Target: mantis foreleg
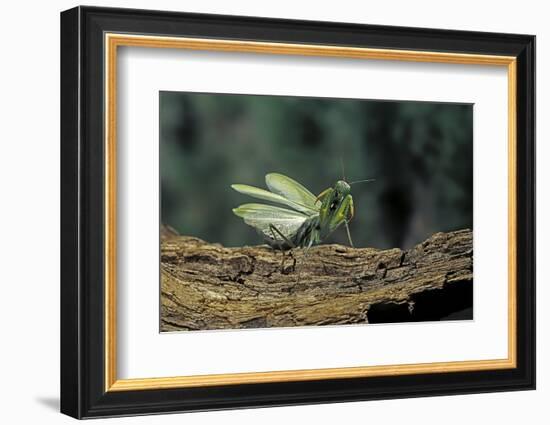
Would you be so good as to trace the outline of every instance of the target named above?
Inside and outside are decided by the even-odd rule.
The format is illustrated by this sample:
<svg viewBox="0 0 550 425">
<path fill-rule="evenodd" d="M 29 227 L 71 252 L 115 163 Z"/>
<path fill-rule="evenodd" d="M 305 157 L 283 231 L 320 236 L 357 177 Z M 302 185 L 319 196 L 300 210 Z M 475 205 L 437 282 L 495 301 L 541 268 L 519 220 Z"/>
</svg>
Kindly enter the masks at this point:
<svg viewBox="0 0 550 425">
<path fill-rule="evenodd" d="M 347 221 L 344 222 L 346 230 L 349 243 L 352 248 L 354 247 L 353 240 L 352 242 L 349 226 Z"/>
<path fill-rule="evenodd" d="M 343 202 L 343 209 L 345 218 L 344 219 L 344 223 L 349 243 L 351 247 L 354 247 L 349 227 L 349 223 L 354 216 L 354 207 L 353 200 L 352 196 L 348 194 Z"/>
</svg>

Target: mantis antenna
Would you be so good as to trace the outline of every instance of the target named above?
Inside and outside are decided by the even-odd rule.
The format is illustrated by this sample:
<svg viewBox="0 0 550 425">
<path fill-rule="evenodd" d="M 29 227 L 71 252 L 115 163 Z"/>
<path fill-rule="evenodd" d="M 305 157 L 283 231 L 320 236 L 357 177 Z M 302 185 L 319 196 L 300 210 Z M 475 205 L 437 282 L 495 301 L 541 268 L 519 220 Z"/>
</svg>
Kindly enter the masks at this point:
<svg viewBox="0 0 550 425">
<path fill-rule="evenodd" d="M 346 181 L 345 172 L 344 162 L 342 157 L 340 157 L 340 161 L 342 173 L 342 180 L 345 181 Z M 349 183 L 351 185 L 358 183 L 368 182 L 372 182 L 376 180 L 374 179 L 366 179 L 364 180 L 360 180 Z"/>
<path fill-rule="evenodd" d="M 364 180 L 360 180 L 349 183 L 351 185 L 358 183 L 371 182 L 375 181 L 375 179 L 368 179 Z"/>
</svg>

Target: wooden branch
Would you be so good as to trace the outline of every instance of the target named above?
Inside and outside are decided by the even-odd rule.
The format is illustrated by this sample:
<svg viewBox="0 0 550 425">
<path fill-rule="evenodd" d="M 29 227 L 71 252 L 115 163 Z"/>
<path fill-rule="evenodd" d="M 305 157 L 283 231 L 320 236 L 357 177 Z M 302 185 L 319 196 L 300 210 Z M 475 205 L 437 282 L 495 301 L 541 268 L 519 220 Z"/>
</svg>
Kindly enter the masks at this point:
<svg viewBox="0 0 550 425">
<path fill-rule="evenodd" d="M 170 228 L 163 226 L 161 252 L 161 331 L 251 328 L 438 320 L 455 312 L 466 309 L 466 318 L 471 318 L 473 278 L 472 232 L 468 230 L 434 234 L 424 242 L 409 250 L 392 249 L 352 248 L 339 245 L 322 245 L 311 248 L 307 256 L 299 249 L 294 252 L 296 265 L 288 255 L 282 268 L 282 254 L 264 246 L 227 248 L 217 244 L 210 244 L 196 238 L 180 236 Z"/>
</svg>

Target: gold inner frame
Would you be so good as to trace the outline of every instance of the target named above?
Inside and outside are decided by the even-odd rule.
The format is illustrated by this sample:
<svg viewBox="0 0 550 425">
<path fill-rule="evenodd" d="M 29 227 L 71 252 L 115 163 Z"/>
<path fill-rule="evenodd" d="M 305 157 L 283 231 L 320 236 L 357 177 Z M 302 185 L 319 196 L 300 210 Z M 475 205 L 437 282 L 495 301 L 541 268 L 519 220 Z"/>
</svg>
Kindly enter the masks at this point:
<svg viewBox="0 0 550 425">
<path fill-rule="evenodd" d="M 506 56 L 364 48 L 332 46 L 191 38 L 169 37 L 105 33 L 105 41 L 105 205 L 105 391 L 120 391 L 260 383 L 400 375 L 423 373 L 439 373 L 516 368 L 516 284 L 516 254 L 517 250 L 516 217 L 516 89 L 517 82 L 516 69 L 516 57 Z M 239 52 L 384 60 L 502 66 L 507 67 L 508 77 L 508 357 L 504 359 L 443 362 L 355 367 L 256 372 L 129 379 L 118 379 L 116 369 L 117 356 L 116 319 L 116 233 L 117 184 L 116 180 L 117 48 L 121 46 Z"/>
</svg>

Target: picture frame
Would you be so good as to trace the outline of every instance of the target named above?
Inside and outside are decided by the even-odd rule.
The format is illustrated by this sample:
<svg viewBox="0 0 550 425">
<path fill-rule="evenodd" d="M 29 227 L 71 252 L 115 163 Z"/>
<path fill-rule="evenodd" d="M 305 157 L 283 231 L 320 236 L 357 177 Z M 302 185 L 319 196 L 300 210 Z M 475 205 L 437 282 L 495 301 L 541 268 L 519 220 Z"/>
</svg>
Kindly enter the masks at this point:
<svg viewBox="0 0 550 425">
<path fill-rule="evenodd" d="M 76 418 L 83 418 L 305 404 L 535 389 L 535 36 L 525 35 L 411 28 L 123 9 L 77 7 L 61 13 L 61 412 Z M 494 214 L 507 217 L 508 234 L 507 283 L 507 331 L 508 357 L 504 358 L 370 366 L 284 370 L 263 370 L 254 372 L 120 379 L 117 370 L 121 360 L 117 358 L 117 300 L 117 224 L 117 203 L 121 188 L 117 186 L 117 121 L 121 111 L 117 110 L 117 54 L 120 48 L 129 46 L 156 49 L 175 49 L 312 57 L 349 58 L 407 63 L 481 65 L 501 67 L 507 71 L 508 97 L 508 181 L 500 183 L 508 195 L 508 209 Z"/>
</svg>

